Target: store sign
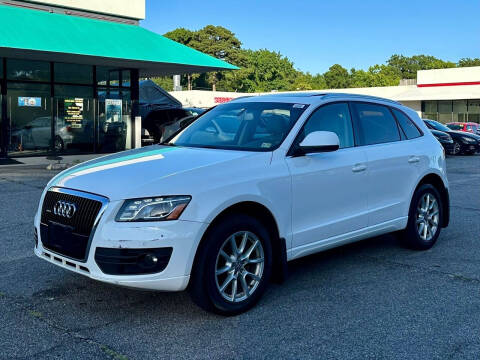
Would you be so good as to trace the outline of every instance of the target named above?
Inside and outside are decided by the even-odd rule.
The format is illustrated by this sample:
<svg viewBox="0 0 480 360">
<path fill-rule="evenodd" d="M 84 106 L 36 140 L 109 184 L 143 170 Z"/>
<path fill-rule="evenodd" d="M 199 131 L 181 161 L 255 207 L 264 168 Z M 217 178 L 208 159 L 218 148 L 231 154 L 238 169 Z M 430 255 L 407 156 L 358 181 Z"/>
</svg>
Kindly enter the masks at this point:
<svg viewBox="0 0 480 360">
<path fill-rule="evenodd" d="M 221 103 L 225 103 L 230 101 L 234 99 L 231 97 L 214 97 L 214 103 L 220 104 Z"/>
<path fill-rule="evenodd" d="M 84 105 L 83 98 L 74 98 L 72 99 L 64 99 L 64 109 L 65 113 L 64 118 L 65 122 L 69 124 L 72 128 L 77 128 L 77 129 L 82 127 Z"/>
<path fill-rule="evenodd" d="M 122 100 L 120 99 L 106 99 L 105 102 L 106 122 L 115 122 L 122 121 Z"/>
<path fill-rule="evenodd" d="M 41 98 L 39 97 L 18 97 L 18 106 L 21 107 L 41 107 Z"/>
</svg>

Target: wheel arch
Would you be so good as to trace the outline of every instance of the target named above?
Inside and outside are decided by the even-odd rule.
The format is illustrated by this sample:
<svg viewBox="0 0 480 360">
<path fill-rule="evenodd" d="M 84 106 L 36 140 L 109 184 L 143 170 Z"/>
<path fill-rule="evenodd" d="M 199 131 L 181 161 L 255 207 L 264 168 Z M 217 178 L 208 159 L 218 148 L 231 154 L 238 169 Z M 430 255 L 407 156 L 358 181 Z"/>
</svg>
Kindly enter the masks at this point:
<svg viewBox="0 0 480 360">
<path fill-rule="evenodd" d="M 445 185 L 443 179 L 438 174 L 434 173 L 431 173 L 424 175 L 418 183 L 412 195 L 413 199 L 413 195 L 421 185 L 429 184 L 435 187 L 439 192 L 441 196 L 442 203 L 443 219 L 442 227 L 447 227 L 449 223 L 450 219 L 450 208 L 449 193 L 448 189 Z"/>
<path fill-rule="evenodd" d="M 281 282 L 286 278 L 287 266 L 286 244 L 285 239 L 280 237 L 280 234 L 278 224 L 272 212 L 264 205 L 258 202 L 252 201 L 241 201 L 227 207 L 217 214 L 207 227 L 197 247 L 192 265 L 192 273 L 197 265 L 199 255 L 202 248 L 205 244 L 206 239 L 209 233 L 214 226 L 225 219 L 236 214 L 244 214 L 257 218 L 266 228 L 270 235 L 272 242 L 272 259 L 273 263 L 272 280 L 279 282 Z"/>
</svg>

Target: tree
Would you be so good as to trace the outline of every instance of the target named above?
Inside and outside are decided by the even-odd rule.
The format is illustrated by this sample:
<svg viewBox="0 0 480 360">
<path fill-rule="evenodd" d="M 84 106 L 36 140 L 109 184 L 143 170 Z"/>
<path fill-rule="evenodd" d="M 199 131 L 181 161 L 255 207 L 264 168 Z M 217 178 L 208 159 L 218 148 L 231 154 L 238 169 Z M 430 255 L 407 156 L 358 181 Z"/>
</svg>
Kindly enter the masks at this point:
<svg viewBox="0 0 480 360">
<path fill-rule="evenodd" d="M 390 86 L 395 86 L 399 84 L 401 77 L 400 72 L 395 68 L 391 66 L 385 65 L 374 65 L 369 68 L 368 71 L 351 69 L 351 87 L 367 87 Z"/>
<path fill-rule="evenodd" d="M 348 88 L 350 85 L 350 76 L 348 70 L 344 68 L 339 64 L 335 64 L 330 67 L 328 71 L 324 73 L 323 77 L 324 76 L 327 88 L 335 89 L 342 88 Z"/>
<path fill-rule="evenodd" d="M 190 44 L 195 34 L 195 32 L 184 28 L 178 28 L 174 30 L 166 33 L 164 36 L 172 40 L 187 46 L 190 46 Z M 192 90 L 192 74 L 188 73 L 188 74 L 182 76 L 186 77 L 187 89 L 188 90 Z"/>
<path fill-rule="evenodd" d="M 458 63 L 458 67 L 467 67 L 476 66 L 480 66 L 480 58 L 461 58 Z"/>
<path fill-rule="evenodd" d="M 241 50 L 242 43 L 240 41 L 230 30 L 220 26 L 207 25 L 203 28 L 195 32 L 192 39 L 189 44 L 192 48 L 213 56 L 217 58 L 238 66 L 241 66 L 245 64 L 244 54 Z M 218 72 L 211 72 L 207 77 L 207 81 L 211 84 L 213 92 L 214 90 L 215 92 L 217 83 L 222 77 L 222 73 Z"/>
<path fill-rule="evenodd" d="M 409 57 L 404 56 L 395 54 L 391 56 L 387 63 L 390 67 L 391 66 L 396 69 L 400 72 L 403 79 L 415 79 L 417 75 L 417 71 L 422 70 L 432 69 L 451 68 L 456 66 L 456 64 L 452 62 L 446 61 L 436 58 L 432 56 L 422 55 L 416 55 Z"/>
</svg>

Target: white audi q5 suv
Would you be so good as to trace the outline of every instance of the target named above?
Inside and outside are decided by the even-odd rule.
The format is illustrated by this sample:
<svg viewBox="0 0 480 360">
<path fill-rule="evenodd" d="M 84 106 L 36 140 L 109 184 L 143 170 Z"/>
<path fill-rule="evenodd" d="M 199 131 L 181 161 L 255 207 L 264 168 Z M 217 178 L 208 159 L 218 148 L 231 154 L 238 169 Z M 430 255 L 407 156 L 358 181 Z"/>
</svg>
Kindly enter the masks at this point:
<svg viewBox="0 0 480 360">
<path fill-rule="evenodd" d="M 237 314 L 250 308 L 258 301 L 270 280 L 285 278 L 287 261 L 351 242 L 390 232 L 399 232 L 407 245 L 417 249 L 429 249 L 436 241 L 442 228 L 449 223 L 449 197 L 443 148 L 413 110 L 389 100 L 358 95 L 305 93 L 301 94 L 281 94 L 238 99 L 211 109 L 165 143 L 106 156 L 77 165 L 60 173 L 49 182 L 42 195 L 35 219 L 35 254 L 56 265 L 107 283 L 138 288 L 172 291 L 189 290 L 195 302 L 204 309 L 226 315 Z"/>
</svg>

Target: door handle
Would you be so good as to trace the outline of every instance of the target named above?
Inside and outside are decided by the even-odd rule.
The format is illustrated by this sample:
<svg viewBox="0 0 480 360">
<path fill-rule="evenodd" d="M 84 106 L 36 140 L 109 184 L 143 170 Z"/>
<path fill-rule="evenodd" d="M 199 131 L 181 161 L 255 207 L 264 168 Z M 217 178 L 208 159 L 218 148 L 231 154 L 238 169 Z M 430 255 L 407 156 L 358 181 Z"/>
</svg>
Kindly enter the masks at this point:
<svg viewBox="0 0 480 360">
<path fill-rule="evenodd" d="M 361 164 L 357 164 L 353 166 L 352 169 L 353 172 L 360 172 L 365 171 L 367 167 L 365 166 L 367 165 Z"/>
<path fill-rule="evenodd" d="M 418 163 L 420 160 L 421 159 L 417 156 L 410 156 L 408 160 L 409 163 Z"/>
</svg>

